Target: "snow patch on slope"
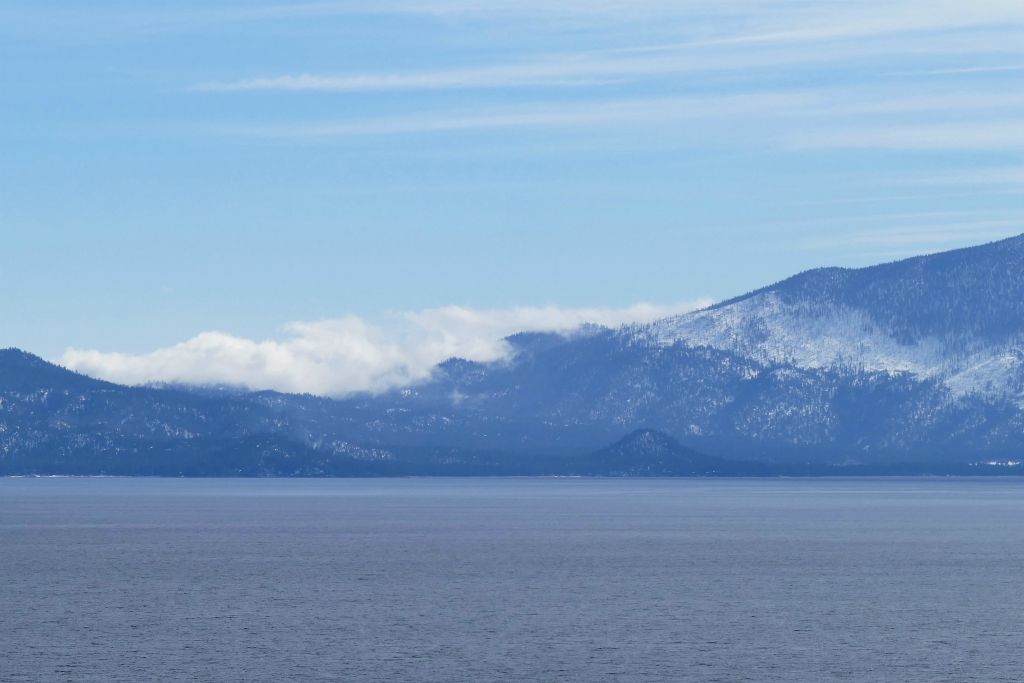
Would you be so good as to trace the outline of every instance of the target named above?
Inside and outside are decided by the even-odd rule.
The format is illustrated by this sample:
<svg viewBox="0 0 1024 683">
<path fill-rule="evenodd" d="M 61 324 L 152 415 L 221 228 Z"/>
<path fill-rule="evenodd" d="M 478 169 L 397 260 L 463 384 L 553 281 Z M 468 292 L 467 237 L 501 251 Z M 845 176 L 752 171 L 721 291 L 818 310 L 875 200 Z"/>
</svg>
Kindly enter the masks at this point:
<svg viewBox="0 0 1024 683">
<path fill-rule="evenodd" d="M 740 354 L 767 363 L 783 362 L 806 368 L 854 367 L 872 371 L 905 371 L 928 376 L 939 372 L 944 366 L 944 349 L 936 340 L 929 340 L 912 346 L 901 344 L 883 331 L 865 313 L 849 308 L 834 308 L 824 315 L 806 306 L 785 304 L 775 292 L 766 292 L 723 307 L 704 310 L 655 322 L 646 328 L 648 336 L 659 344 L 669 345 L 680 341 L 693 346 L 707 346 Z"/>
<path fill-rule="evenodd" d="M 999 396 L 1018 396 L 1024 387 L 1024 355 L 1019 342 L 998 348 L 987 348 L 967 354 L 954 352 L 938 338 L 926 338 L 914 344 L 900 343 L 862 311 L 844 306 L 823 307 L 817 304 L 787 303 L 775 292 L 767 291 L 727 305 L 676 316 L 633 328 L 632 333 L 649 342 L 665 345 L 681 342 L 691 346 L 705 346 L 738 354 L 767 364 L 786 363 L 799 367 L 817 369 L 835 367 L 884 372 L 910 372 L 922 378 L 941 378 L 953 396 L 976 394 Z"/>
<path fill-rule="evenodd" d="M 945 379 L 945 383 L 954 395 L 976 394 L 1014 398 L 1018 405 L 1024 408 L 1024 352 L 1019 348 L 1009 348 L 996 351 L 989 354 L 978 354 L 970 358 L 962 367 L 954 369 Z"/>
</svg>

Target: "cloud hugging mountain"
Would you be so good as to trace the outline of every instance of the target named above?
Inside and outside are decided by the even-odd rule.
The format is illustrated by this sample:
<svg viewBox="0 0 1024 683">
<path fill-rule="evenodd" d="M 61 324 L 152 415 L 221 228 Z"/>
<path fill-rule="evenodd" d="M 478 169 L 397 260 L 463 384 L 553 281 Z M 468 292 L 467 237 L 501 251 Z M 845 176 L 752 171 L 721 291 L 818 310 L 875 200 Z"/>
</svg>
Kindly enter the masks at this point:
<svg viewBox="0 0 1024 683">
<path fill-rule="evenodd" d="M 285 339 L 256 340 L 216 331 L 203 332 L 183 342 L 145 354 L 130 354 L 71 348 L 64 353 L 59 362 L 70 369 L 114 382 L 137 385 L 157 383 L 234 385 L 250 389 L 319 394 L 335 397 L 360 392 L 378 392 L 427 380 L 438 363 L 452 356 L 485 362 L 508 358 L 512 350 L 503 337 L 524 330 L 567 333 L 587 323 L 615 327 L 629 322 L 650 321 L 709 305 L 707 300 L 665 306 L 638 304 L 623 308 L 594 308 L 526 307 L 484 310 L 453 306 L 386 315 L 381 321 L 372 321 L 356 316 L 287 324 Z"/>
<path fill-rule="evenodd" d="M 343 399 L 226 389 L 127 387 L 91 379 L 14 350 L 3 352 L 0 364 L 0 472 L 15 473 L 300 474 L 664 474 L 1012 471 L 1024 450 L 1024 241 L 1023 237 L 861 269 L 826 268 L 812 271 L 701 310 L 623 327 L 584 326 L 571 332 L 526 332 L 506 337 L 507 354 L 487 362 L 451 358 L 411 385 L 375 394 L 356 394 Z M 629 433 L 634 439 L 609 447 Z"/>
</svg>

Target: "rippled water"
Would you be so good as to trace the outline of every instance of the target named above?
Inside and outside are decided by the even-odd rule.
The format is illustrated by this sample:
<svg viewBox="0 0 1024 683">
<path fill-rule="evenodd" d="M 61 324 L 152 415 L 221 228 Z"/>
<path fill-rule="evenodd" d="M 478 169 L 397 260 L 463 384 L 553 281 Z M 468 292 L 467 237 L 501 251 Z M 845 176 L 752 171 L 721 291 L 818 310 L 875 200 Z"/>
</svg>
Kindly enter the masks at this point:
<svg viewBox="0 0 1024 683">
<path fill-rule="evenodd" d="M 1015 480 L 429 480 L 256 480 L 0 479 L 0 681 L 63 680 L 645 681 L 1019 681 L 1024 671 L 1024 482 Z"/>
</svg>

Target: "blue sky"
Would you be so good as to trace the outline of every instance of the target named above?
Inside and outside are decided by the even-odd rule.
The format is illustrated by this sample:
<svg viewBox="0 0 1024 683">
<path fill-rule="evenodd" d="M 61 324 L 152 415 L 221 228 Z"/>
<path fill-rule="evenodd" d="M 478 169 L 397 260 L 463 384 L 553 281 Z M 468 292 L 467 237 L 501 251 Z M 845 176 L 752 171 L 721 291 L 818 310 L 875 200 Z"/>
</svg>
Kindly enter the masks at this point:
<svg viewBox="0 0 1024 683">
<path fill-rule="evenodd" d="M 303 2 L 8 2 L 0 6 L 0 205 L 3 338 L 0 344 L 20 346 L 91 373 L 122 381 L 237 381 L 253 386 L 335 393 L 404 383 L 450 352 L 485 359 L 502 354 L 494 340 L 520 326 L 563 330 L 587 318 L 610 324 L 677 312 L 701 302 L 728 297 L 817 265 L 857 266 L 1024 232 L 1024 4 L 1017 0 L 750 0 L 590 0 Z"/>
</svg>

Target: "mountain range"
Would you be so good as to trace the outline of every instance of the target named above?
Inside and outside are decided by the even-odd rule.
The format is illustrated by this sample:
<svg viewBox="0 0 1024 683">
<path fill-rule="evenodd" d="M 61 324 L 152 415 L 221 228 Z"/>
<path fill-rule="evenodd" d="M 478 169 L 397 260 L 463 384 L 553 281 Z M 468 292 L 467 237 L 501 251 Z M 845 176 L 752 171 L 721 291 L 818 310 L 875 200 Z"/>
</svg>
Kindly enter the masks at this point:
<svg viewBox="0 0 1024 683">
<path fill-rule="evenodd" d="M 381 394 L 332 398 L 207 387 L 125 387 L 76 374 L 17 349 L 0 351 L 0 474 L 253 475 L 320 476 L 520 474 L 634 476 L 889 473 L 1015 473 L 1024 452 L 1024 235 L 990 244 L 859 269 L 816 269 L 693 313 L 614 329 L 587 325 L 569 334 L 521 333 L 508 338 L 509 357 L 487 364 L 452 358 L 438 366 L 426 382 Z"/>
</svg>

